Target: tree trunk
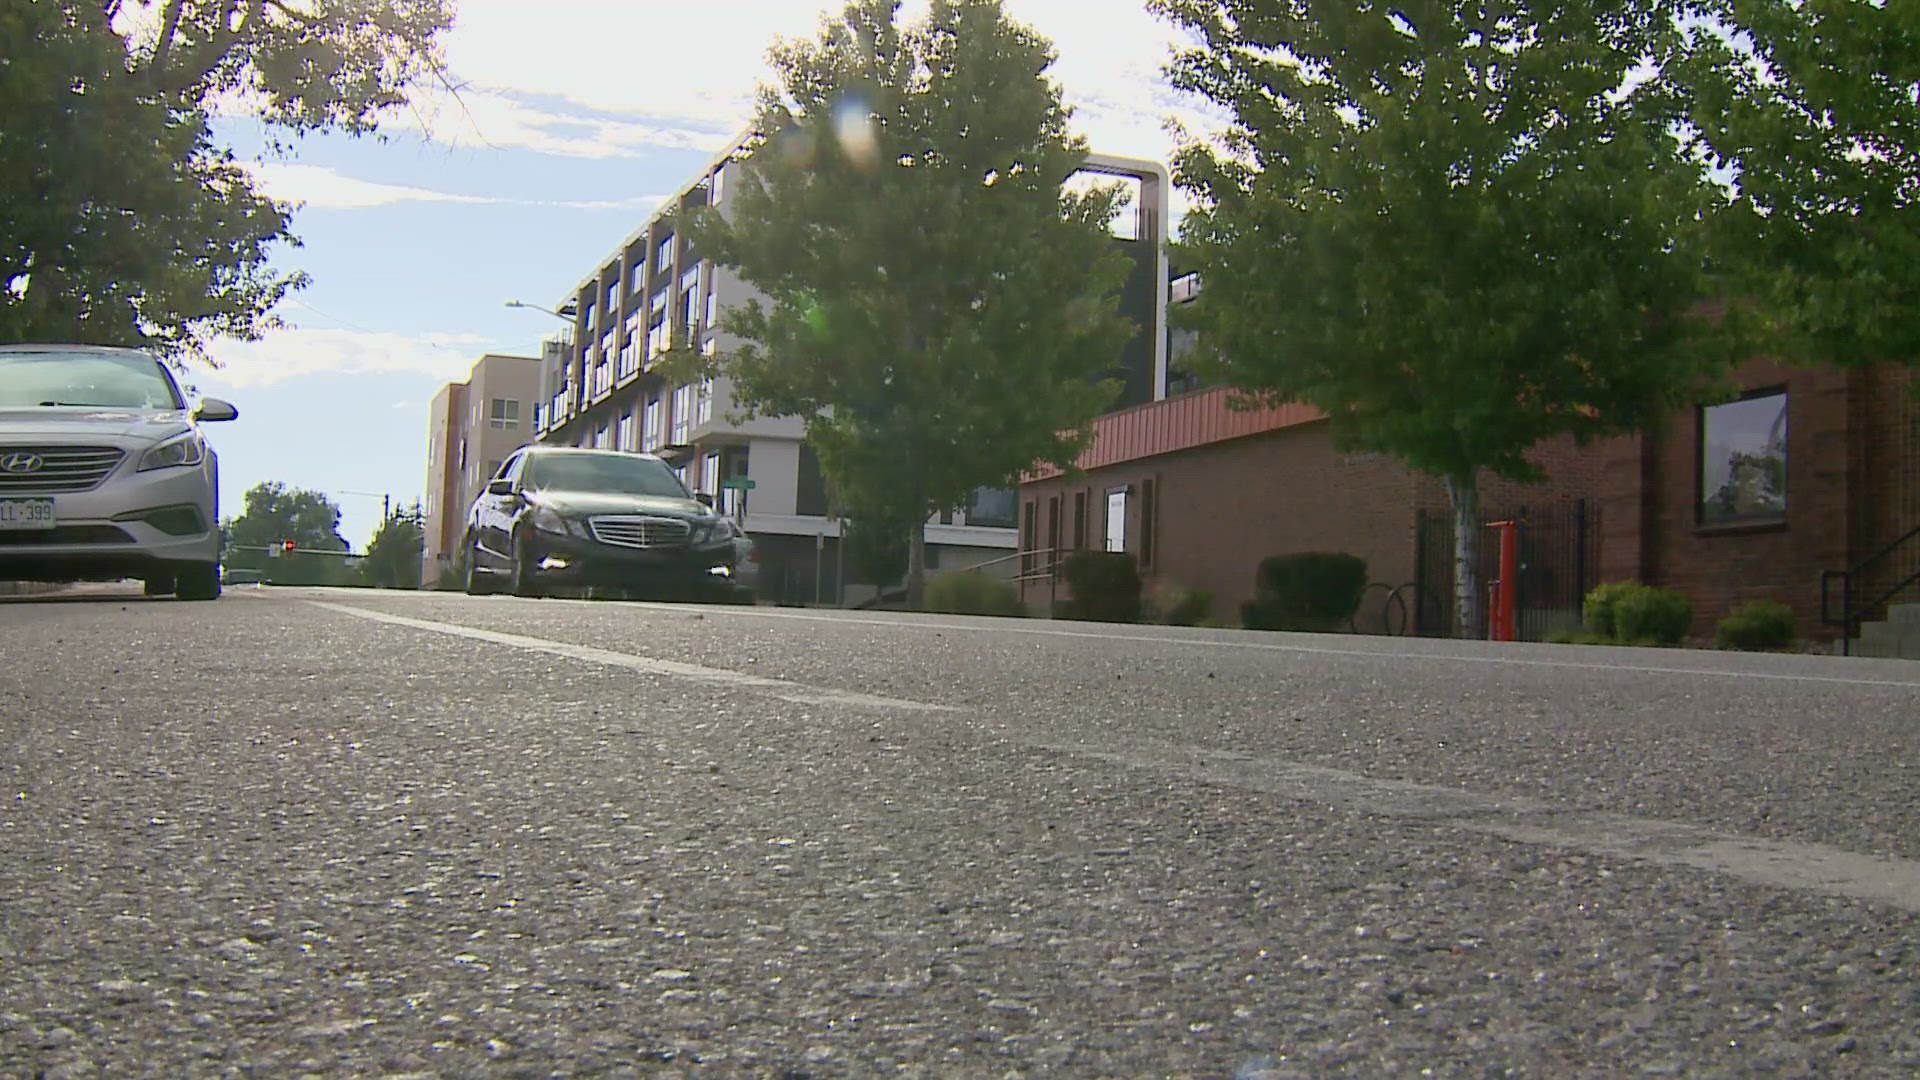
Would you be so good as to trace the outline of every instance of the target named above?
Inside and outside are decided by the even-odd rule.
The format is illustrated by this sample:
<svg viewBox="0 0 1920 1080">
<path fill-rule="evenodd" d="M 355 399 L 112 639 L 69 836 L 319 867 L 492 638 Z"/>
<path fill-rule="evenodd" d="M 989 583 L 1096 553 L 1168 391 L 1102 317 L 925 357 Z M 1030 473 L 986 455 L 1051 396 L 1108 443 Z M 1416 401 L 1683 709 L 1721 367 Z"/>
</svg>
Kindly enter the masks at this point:
<svg viewBox="0 0 1920 1080">
<path fill-rule="evenodd" d="M 918 520 L 911 526 L 908 537 L 907 601 L 910 610 L 920 610 L 923 606 L 926 581 L 925 550 L 925 520 Z"/>
<path fill-rule="evenodd" d="M 1482 600 L 1479 580 L 1477 576 L 1479 541 L 1482 529 L 1476 475 L 1450 476 L 1445 479 L 1453 512 L 1454 528 L 1454 575 L 1455 637 L 1480 637 Z"/>
</svg>

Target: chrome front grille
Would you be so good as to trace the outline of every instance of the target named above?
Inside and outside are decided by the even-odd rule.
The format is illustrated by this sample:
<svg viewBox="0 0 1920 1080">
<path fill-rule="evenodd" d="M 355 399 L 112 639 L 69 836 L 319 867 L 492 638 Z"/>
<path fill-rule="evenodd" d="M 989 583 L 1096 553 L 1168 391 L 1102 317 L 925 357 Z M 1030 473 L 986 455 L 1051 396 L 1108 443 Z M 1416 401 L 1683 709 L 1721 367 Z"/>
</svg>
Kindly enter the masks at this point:
<svg viewBox="0 0 1920 1080">
<path fill-rule="evenodd" d="M 608 545 L 645 549 L 680 545 L 686 543 L 690 536 L 691 526 L 686 520 L 674 518 L 639 516 L 606 516 L 589 518 L 589 528 L 595 540 Z"/>
<path fill-rule="evenodd" d="M 124 451 L 110 447 L 40 446 L 0 445 L 0 495 L 32 493 L 76 493 L 91 490 L 103 481 L 123 459 Z M 39 467 L 27 472 L 18 468 L 24 458 L 38 459 Z"/>
</svg>

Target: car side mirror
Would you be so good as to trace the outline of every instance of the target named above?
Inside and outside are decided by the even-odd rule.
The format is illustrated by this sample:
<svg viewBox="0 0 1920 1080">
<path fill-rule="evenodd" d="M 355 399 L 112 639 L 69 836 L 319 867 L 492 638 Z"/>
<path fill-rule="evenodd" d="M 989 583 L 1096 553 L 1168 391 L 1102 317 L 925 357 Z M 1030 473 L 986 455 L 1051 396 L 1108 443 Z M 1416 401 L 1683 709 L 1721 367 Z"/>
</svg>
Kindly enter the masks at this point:
<svg viewBox="0 0 1920 1080">
<path fill-rule="evenodd" d="M 507 496 L 515 493 L 512 480 L 501 478 L 489 482 L 486 489 L 488 494 L 498 496 Z"/>
<path fill-rule="evenodd" d="M 715 502 L 713 496 L 709 493 L 702 492 L 695 494 L 695 500 L 710 509 L 714 507 Z"/>
<path fill-rule="evenodd" d="M 238 417 L 238 409 L 227 401 L 215 398 L 204 398 L 193 414 L 196 421 L 207 422 L 231 421 Z"/>
</svg>

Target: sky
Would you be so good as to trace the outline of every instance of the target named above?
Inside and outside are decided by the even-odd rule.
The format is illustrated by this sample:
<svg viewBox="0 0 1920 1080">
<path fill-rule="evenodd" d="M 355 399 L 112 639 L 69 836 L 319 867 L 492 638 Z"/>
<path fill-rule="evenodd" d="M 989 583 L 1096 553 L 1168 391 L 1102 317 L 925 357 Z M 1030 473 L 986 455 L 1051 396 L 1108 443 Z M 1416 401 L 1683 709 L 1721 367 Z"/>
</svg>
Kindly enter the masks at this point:
<svg viewBox="0 0 1920 1080">
<path fill-rule="evenodd" d="M 828 5 L 808 0 L 542 0 L 461 0 L 445 54 L 460 94 L 425 97 L 387 123 L 384 138 L 308 137 L 287 157 L 261 157 L 267 141 L 257 122 L 241 117 L 219 120 L 219 132 L 252 166 L 268 194 L 301 204 L 292 221 L 302 246 L 278 252 L 276 266 L 309 274 L 313 282 L 279 307 L 287 328 L 254 342 L 216 341 L 210 351 L 218 369 L 196 366 L 188 378 L 203 393 L 233 401 L 241 418 L 207 429 L 220 460 L 222 515 L 238 514 L 245 490 L 266 479 L 324 492 L 342 509 L 341 534 L 359 551 L 379 525 L 383 495 L 403 504 L 425 495 L 429 402 L 444 383 L 462 380 L 483 352 L 531 355 L 560 324 L 540 311 L 506 308 L 511 299 L 553 307 L 750 120 L 756 87 L 771 78 L 766 52 L 778 37 L 813 36 Z M 1161 71 L 1179 34 L 1133 0 L 1006 0 L 1009 13 L 1053 39 L 1060 59 L 1051 73 L 1075 110 L 1074 127 L 1100 152 L 1167 160 L 1177 142 L 1168 122 L 1205 126 L 1196 104 L 1169 88 Z"/>
</svg>

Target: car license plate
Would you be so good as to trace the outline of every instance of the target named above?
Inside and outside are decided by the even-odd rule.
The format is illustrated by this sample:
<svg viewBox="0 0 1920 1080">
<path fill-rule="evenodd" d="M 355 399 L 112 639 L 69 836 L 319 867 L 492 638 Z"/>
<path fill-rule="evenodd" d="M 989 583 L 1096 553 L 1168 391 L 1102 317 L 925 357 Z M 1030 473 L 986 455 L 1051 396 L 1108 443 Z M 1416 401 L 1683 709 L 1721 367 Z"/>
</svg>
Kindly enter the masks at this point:
<svg viewBox="0 0 1920 1080">
<path fill-rule="evenodd" d="M 55 527 L 54 499 L 0 499 L 0 531 L 19 530 L 47 530 Z"/>
</svg>

